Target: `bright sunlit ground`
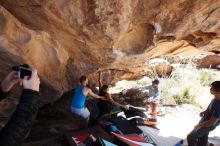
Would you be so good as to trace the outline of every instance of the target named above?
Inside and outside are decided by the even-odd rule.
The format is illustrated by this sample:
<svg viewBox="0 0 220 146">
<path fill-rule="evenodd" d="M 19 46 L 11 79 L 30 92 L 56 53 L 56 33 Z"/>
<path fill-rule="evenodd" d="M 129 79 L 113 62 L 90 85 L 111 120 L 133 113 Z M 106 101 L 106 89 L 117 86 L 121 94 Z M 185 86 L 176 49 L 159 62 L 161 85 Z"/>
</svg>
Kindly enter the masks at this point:
<svg viewBox="0 0 220 146">
<path fill-rule="evenodd" d="M 198 122 L 200 119 L 198 112 L 195 112 L 196 108 L 191 105 L 182 105 L 184 106 L 179 106 L 170 113 L 167 114 L 163 117 L 159 117 L 158 120 L 158 127 L 160 130 L 159 135 L 165 137 L 170 137 L 172 136 L 180 138 L 185 139 L 187 135 L 193 128 Z M 216 136 L 220 138 L 220 127 L 217 127 L 214 131 L 210 133 L 209 137 L 213 137 Z M 220 140 L 218 144 L 220 145 Z"/>
<path fill-rule="evenodd" d="M 167 95 L 172 96 L 178 95 L 180 98 L 187 87 L 190 89 L 188 95 L 194 97 L 196 101 L 196 105 L 190 104 L 185 104 L 179 105 L 175 107 L 160 107 L 166 109 L 166 114 L 162 117 L 158 117 L 158 127 L 161 131 L 157 134 L 164 137 L 177 137 L 183 139 L 185 139 L 187 135 L 200 120 L 199 114 L 201 111 L 206 109 L 208 105 L 211 101 L 213 97 L 210 93 L 209 83 L 215 80 L 220 80 L 220 76 L 219 71 L 211 70 L 207 69 L 199 70 L 192 66 L 184 66 L 186 67 L 176 69 L 171 78 L 165 79 L 160 79 L 161 83 L 160 84 L 161 90 L 164 90 L 162 97 Z M 151 80 L 149 77 L 145 77 L 140 80 L 134 81 L 121 81 L 116 84 L 116 86 L 110 89 L 110 93 L 116 93 L 120 92 L 125 89 L 136 88 L 140 89 L 145 86 L 151 84 Z M 210 133 L 209 137 L 213 137 L 217 136 L 219 139 L 216 141 L 218 142 L 217 146 L 220 146 L 220 126 Z"/>
<path fill-rule="evenodd" d="M 209 92 L 209 87 L 205 88 L 198 97 L 197 100 L 198 104 L 204 109 L 202 109 L 196 106 L 188 104 L 180 105 L 175 108 L 172 108 L 169 113 L 168 113 L 163 117 L 159 117 L 158 119 L 159 123 L 158 128 L 159 126 L 160 131 L 159 135 L 167 137 L 172 136 L 178 137 L 183 139 L 187 137 L 186 136 L 193 128 L 199 121 L 200 119 L 199 113 L 205 109 L 213 98 L 213 97 Z M 211 137 L 218 136 L 220 139 L 220 127 L 218 127 L 213 131 L 211 132 L 209 136 Z M 219 140 L 219 144 L 220 146 L 220 142 Z"/>
</svg>

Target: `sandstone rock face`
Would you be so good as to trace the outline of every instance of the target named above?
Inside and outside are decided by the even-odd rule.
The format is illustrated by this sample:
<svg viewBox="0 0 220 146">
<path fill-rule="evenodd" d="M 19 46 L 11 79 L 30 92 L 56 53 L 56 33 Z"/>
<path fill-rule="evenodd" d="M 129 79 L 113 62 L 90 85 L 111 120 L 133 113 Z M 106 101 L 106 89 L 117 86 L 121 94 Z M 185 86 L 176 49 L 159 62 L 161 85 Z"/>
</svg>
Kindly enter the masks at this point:
<svg viewBox="0 0 220 146">
<path fill-rule="evenodd" d="M 208 0 L 204 2 L 203 0 L 167 0 L 163 1 L 157 0 L 151 0 L 147 1 L 139 0 L 118 0 L 116 1 L 102 0 L 23 0 L 0 0 L 0 50 L 1 66 L 5 69 L 0 72 L 1 77 L 10 70 L 11 65 L 17 65 L 21 63 L 28 63 L 33 67 L 38 69 L 42 82 L 44 100 L 49 102 L 54 101 L 59 98 L 61 94 L 73 88 L 76 83 L 80 75 L 90 75 L 94 83 L 98 79 L 98 69 L 108 73 L 110 82 L 122 79 L 135 79 L 148 74 L 147 66 L 149 59 L 165 55 L 192 57 L 199 54 L 219 54 L 219 43 L 220 25 L 219 21 L 220 9 L 220 0 Z"/>
<path fill-rule="evenodd" d="M 135 25 L 130 31 L 124 34 L 117 40 L 113 46 L 113 48 L 118 48 L 119 50 L 122 49 L 120 50 L 127 53 L 125 54 L 132 55 L 142 53 L 143 53 L 146 48 L 152 43 L 153 39 L 154 26 L 146 23 L 143 24 Z"/>
<path fill-rule="evenodd" d="M 200 60 L 197 61 L 197 65 L 202 68 L 218 68 L 218 67 L 220 64 L 220 55 L 209 55 L 205 57 L 200 59 Z"/>
<path fill-rule="evenodd" d="M 150 73 L 149 64 L 149 60 L 163 56 L 170 56 L 191 58 L 198 55 L 217 55 L 200 60 L 203 67 L 214 66 L 218 68 L 219 55 L 220 51 L 220 23 L 219 19 L 220 15 L 220 0 L 158 0 L 123 0 L 0 0 L 0 80 L 2 79 L 12 66 L 27 63 L 38 70 L 42 82 L 41 86 L 42 97 L 45 102 L 52 102 L 60 98 L 63 93 L 72 89 L 81 75 L 88 75 L 91 79 L 92 87 L 98 86 L 99 72 L 102 72 L 102 77 L 103 83 L 110 84 L 122 79 L 137 79 Z M 18 95 L 21 90 L 17 86 L 13 91 L 11 97 L 1 102 L 0 109 L 0 115 L 6 121 L 15 108 L 18 101 Z M 66 102 L 55 105 L 54 109 L 60 108 L 64 110 L 59 115 L 63 115 L 69 108 L 70 98 L 71 94 L 67 94 L 68 98 L 64 97 Z M 141 98 L 133 97 L 138 104 L 143 102 Z M 52 126 L 51 122 L 48 127 L 56 127 L 57 122 Z M 61 127 L 71 123 L 62 123 Z M 43 129 L 44 134 L 45 129 L 41 127 L 36 129 Z M 51 121 L 57 121 L 57 117 Z M 50 113 L 46 109 L 45 113 Z M 52 115 L 57 114 L 57 110 Z M 5 123 L 0 123 L 1 127 Z M 45 121 L 48 120 L 47 114 Z M 34 136 L 42 134 L 34 134 Z"/>
</svg>

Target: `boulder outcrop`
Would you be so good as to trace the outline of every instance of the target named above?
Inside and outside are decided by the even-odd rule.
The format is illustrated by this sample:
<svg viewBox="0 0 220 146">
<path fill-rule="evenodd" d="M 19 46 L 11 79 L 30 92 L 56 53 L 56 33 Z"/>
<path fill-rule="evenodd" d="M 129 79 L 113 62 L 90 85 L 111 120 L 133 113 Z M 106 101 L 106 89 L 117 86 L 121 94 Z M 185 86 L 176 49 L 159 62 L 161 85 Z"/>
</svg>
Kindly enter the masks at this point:
<svg viewBox="0 0 220 146">
<path fill-rule="evenodd" d="M 95 83 L 98 77 L 98 71 L 108 72 L 109 79 L 109 83 L 113 83 L 118 80 L 123 79 L 136 79 L 148 74 L 148 61 L 153 58 L 165 55 L 182 56 L 192 57 L 199 54 L 219 54 L 219 39 L 220 31 L 219 27 L 220 1 L 216 0 L 208 0 L 205 2 L 201 0 L 178 0 L 165 1 L 155 0 L 146 1 L 138 0 L 119 1 L 97 0 L 52 0 L 48 1 L 44 0 L 0 0 L 0 48 L 1 66 L 7 69 L 1 71 L 1 77 L 9 71 L 12 65 L 17 65 L 21 63 L 27 63 L 38 70 L 42 80 L 44 101 L 48 102 L 55 101 L 65 92 L 72 89 L 80 75 L 89 75 Z"/>
</svg>

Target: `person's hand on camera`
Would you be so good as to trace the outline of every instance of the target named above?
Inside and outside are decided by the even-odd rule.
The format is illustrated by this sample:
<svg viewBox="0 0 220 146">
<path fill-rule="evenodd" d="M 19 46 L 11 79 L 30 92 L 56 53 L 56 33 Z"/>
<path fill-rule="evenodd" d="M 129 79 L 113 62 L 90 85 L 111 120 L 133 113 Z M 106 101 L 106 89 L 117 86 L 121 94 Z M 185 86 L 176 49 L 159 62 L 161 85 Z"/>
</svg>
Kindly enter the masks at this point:
<svg viewBox="0 0 220 146">
<path fill-rule="evenodd" d="M 23 80 L 23 85 L 24 89 L 30 89 L 35 91 L 39 91 L 40 80 L 37 73 L 37 70 L 34 70 L 32 71 L 32 75 L 29 80 L 28 77 L 25 76 Z"/>
<path fill-rule="evenodd" d="M 22 82 L 23 81 L 19 79 L 18 74 L 17 72 L 13 71 L 9 73 L 2 82 L 1 84 L 1 88 L 3 92 L 7 92 L 11 90 L 13 87 L 13 86 Z"/>
</svg>

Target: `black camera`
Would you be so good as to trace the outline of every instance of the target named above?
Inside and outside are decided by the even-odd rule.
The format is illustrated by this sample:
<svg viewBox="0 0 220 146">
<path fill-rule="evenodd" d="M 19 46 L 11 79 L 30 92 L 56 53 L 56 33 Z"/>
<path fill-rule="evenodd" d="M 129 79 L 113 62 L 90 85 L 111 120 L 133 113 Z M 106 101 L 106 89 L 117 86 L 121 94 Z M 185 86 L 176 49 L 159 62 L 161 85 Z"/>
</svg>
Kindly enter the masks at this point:
<svg viewBox="0 0 220 146">
<path fill-rule="evenodd" d="M 18 77 L 21 79 L 23 79 L 26 75 L 29 79 L 32 75 L 32 71 L 27 64 L 24 64 L 19 66 L 14 66 L 13 65 L 12 70 L 18 72 Z"/>
</svg>

